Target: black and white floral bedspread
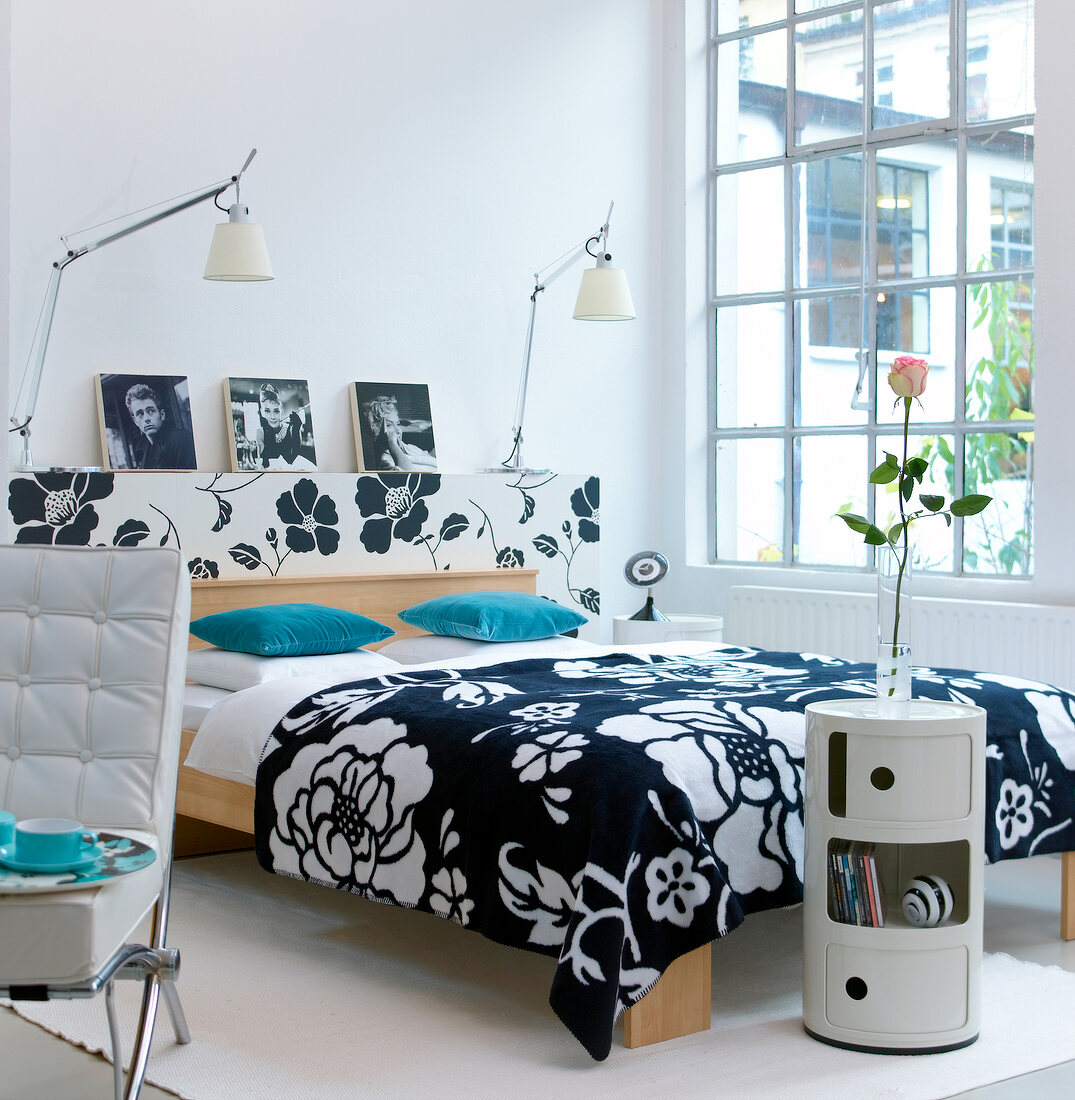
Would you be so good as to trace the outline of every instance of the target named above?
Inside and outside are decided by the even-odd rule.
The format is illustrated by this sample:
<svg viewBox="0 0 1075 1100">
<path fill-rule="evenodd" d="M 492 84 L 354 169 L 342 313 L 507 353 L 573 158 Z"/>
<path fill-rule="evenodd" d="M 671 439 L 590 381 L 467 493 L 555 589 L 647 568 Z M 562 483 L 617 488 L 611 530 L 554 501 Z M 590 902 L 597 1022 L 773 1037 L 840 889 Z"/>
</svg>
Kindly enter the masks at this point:
<svg viewBox="0 0 1075 1100">
<path fill-rule="evenodd" d="M 811 701 L 874 694 L 873 667 L 820 656 L 723 646 L 691 657 L 615 655 L 573 660 L 535 659 L 474 669 L 401 672 L 337 686 L 299 703 L 277 726 L 258 768 L 255 817 L 258 858 L 265 869 L 445 916 L 494 940 L 558 957 L 549 1002 L 594 1059 L 607 1057 L 617 1014 L 645 993 L 675 958 L 735 929 L 750 912 L 794 904 L 802 896 L 804 706 Z M 988 711 L 986 852 L 990 860 L 1075 848 L 1075 698 L 1054 688 L 997 676 L 918 669 L 913 680 L 916 696 L 978 703 Z"/>
</svg>

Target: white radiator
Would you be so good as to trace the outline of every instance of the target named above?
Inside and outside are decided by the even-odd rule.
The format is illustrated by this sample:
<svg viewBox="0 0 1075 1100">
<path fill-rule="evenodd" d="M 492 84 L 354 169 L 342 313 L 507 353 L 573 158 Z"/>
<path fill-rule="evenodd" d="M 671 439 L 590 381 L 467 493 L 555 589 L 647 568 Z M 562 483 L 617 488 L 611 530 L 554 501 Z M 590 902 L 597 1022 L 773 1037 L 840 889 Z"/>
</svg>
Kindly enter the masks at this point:
<svg viewBox="0 0 1075 1100">
<path fill-rule="evenodd" d="M 1075 691 L 1075 611 L 1074 607 L 915 597 L 912 603 L 911 642 L 913 664 L 987 671 L 1039 680 Z M 757 586 L 732 586 L 723 640 L 775 650 L 809 651 L 860 660 L 876 659 L 876 596 L 871 593 L 849 593 Z"/>
</svg>

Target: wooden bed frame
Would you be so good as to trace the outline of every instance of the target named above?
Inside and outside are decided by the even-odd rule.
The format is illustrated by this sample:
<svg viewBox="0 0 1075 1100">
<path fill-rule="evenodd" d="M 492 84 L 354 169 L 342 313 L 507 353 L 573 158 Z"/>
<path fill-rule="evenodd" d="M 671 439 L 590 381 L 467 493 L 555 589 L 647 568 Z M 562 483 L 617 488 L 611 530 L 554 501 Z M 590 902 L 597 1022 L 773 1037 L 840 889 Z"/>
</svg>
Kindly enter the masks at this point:
<svg viewBox="0 0 1075 1100">
<path fill-rule="evenodd" d="M 537 569 L 500 569 L 273 579 L 245 578 L 230 580 L 193 581 L 191 618 L 244 607 L 294 602 L 316 603 L 361 613 L 395 629 L 397 638 L 425 633 L 397 619 L 397 612 L 418 602 L 449 593 L 488 590 L 535 592 Z M 195 731 L 183 729 L 177 794 L 176 855 L 183 855 L 253 846 L 254 787 L 208 775 L 184 765 Z M 675 961 L 652 990 L 624 1014 L 624 1044 L 631 1048 L 709 1029 L 711 1013 L 711 945 L 706 945 Z M 204 648 L 207 644 L 191 636 L 190 649 Z"/>
<path fill-rule="evenodd" d="M 297 602 L 319 603 L 364 614 L 395 629 L 397 638 L 420 635 L 421 631 L 398 620 L 397 611 L 441 594 L 492 589 L 535 592 L 537 569 L 503 569 L 272 579 L 249 578 L 192 582 L 192 618 L 247 606 Z M 254 787 L 213 777 L 184 765 L 195 731 L 183 730 L 177 798 L 176 855 L 252 846 Z M 711 945 L 707 945 L 675 961 L 654 988 L 624 1015 L 624 1044 L 631 1048 L 709 1029 L 711 1009 Z M 1075 939 L 1075 851 L 1062 854 L 1060 933 L 1064 940 Z M 191 637 L 190 648 L 203 648 L 206 643 Z"/>
</svg>

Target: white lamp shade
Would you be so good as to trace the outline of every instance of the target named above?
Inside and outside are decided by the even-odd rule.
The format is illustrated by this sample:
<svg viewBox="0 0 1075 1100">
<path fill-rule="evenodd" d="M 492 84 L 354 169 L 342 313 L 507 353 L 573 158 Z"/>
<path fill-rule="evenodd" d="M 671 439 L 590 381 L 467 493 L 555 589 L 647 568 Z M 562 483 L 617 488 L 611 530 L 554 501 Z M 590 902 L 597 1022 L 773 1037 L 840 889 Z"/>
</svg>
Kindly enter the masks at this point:
<svg viewBox="0 0 1075 1100">
<path fill-rule="evenodd" d="M 584 270 L 573 314 L 574 319 L 591 320 L 624 320 L 636 318 L 636 313 L 624 270 L 603 266 Z"/>
<path fill-rule="evenodd" d="M 204 274 L 204 279 L 220 281 L 262 281 L 274 279 L 273 273 L 261 225 L 245 221 L 230 221 L 216 225 Z"/>
</svg>

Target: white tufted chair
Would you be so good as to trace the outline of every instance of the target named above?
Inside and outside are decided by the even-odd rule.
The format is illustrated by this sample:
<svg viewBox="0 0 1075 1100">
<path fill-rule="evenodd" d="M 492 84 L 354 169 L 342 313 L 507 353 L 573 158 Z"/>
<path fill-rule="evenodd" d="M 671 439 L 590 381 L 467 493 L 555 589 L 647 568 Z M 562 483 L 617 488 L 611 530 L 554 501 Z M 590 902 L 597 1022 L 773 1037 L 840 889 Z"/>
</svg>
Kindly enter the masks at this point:
<svg viewBox="0 0 1075 1100">
<path fill-rule="evenodd" d="M 190 578 L 178 552 L 170 548 L 130 549 L 24 546 L 0 546 L 0 806 L 21 819 L 42 816 L 73 818 L 92 828 L 133 836 L 155 847 L 159 857 L 149 866 L 97 886 L 70 891 L 0 894 L 0 994 L 15 1000 L 90 997 L 104 990 L 112 1043 L 116 1096 L 136 1097 L 144 1077 L 159 997 L 162 990 L 180 1043 L 190 1039 L 175 988 L 179 952 L 165 947 L 182 702 L 190 608 Z M 112 981 L 123 976 L 144 980 L 140 1017 L 125 1093 Z M 152 907 L 154 911 L 150 945 L 125 942 Z"/>
</svg>

